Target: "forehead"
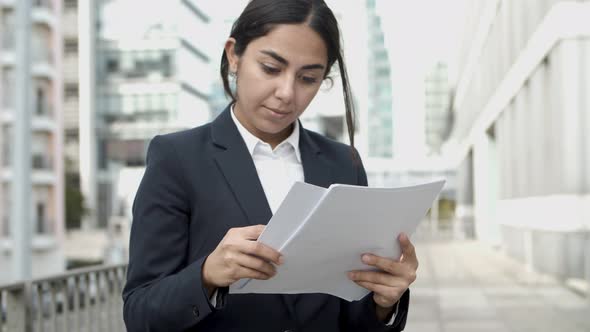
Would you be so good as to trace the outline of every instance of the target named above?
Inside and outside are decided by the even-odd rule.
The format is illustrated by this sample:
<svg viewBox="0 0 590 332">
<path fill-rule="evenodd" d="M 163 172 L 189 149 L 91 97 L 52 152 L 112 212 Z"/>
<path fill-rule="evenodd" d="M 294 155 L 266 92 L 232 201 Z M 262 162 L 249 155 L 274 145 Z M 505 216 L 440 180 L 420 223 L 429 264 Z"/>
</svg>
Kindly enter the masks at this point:
<svg viewBox="0 0 590 332">
<path fill-rule="evenodd" d="M 276 26 L 267 34 L 252 41 L 248 46 L 246 52 L 252 55 L 260 56 L 264 55 L 259 51 L 270 50 L 275 52 L 285 59 L 291 64 L 299 65 L 316 64 L 327 64 L 327 49 L 325 43 L 319 34 L 305 24 L 282 24 Z"/>
</svg>

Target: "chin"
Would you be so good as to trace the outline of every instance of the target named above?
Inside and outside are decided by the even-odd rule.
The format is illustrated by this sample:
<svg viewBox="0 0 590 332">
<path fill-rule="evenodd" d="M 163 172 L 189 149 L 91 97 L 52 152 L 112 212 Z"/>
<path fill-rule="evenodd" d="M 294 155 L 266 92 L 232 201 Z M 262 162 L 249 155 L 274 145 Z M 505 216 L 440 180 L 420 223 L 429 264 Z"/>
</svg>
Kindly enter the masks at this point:
<svg viewBox="0 0 590 332">
<path fill-rule="evenodd" d="M 265 121 L 265 122 L 259 129 L 264 132 L 268 134 L 272 134 L 273 135 L 278 134 L 282 132 L 286 129 L 290 127 L 290 125 L 294 122 L 290 122 L 286 124 L 279 124 L 269 121 Z"/>
</svg>

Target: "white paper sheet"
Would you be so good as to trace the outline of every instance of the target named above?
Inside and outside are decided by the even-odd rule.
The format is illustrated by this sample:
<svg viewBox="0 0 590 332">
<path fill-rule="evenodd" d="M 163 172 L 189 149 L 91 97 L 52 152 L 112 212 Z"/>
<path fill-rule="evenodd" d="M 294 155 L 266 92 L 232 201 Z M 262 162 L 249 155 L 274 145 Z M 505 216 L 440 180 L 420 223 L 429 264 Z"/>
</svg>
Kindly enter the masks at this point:
<svg viewBox="0 0 590 332">
<path fill-rule="evenodd" d="M 397 238 L 401 232 L 411 235 L 442 189 L 445 180 L 411 186 L 395 188 L 373 188 L 336 184 L 327 189 L 299 182 L 294 185 L 258 240 L 280 251 L 284 255 L 285 263 L 277 268 L 277 275 L 268 280 L 258 280 L 250 279 L 242 280 L 230 286 L 230 293 L 328 293 L 350 301 L 360 299 L 370 292 L 347 279 L 347 272 L 353 270 L 367 270 L 368 266 L 360 261 L 362 253 L 372 253 L 377 255 L 399 259 L 402 253 Z"/>
</svg>

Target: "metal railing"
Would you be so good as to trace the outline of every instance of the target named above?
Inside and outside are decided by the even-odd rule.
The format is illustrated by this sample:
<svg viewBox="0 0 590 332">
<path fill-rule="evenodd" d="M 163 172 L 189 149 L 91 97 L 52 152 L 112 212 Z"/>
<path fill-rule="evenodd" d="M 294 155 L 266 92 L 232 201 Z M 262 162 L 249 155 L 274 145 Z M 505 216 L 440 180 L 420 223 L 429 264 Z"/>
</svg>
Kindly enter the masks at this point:
<svg viewBox="0 0 590 332">
<path fill-rule="evenodd" d="M 106 331 L 110 332 L 125 331 L 122 315 L 123 304 L 121 294 L 125 279 L 126 264 L 95 267 L 70 271 L 53 277 L 32 280 L 4 286 L 0 286 L 0 332 L 67 331 Z"/>
</svg>

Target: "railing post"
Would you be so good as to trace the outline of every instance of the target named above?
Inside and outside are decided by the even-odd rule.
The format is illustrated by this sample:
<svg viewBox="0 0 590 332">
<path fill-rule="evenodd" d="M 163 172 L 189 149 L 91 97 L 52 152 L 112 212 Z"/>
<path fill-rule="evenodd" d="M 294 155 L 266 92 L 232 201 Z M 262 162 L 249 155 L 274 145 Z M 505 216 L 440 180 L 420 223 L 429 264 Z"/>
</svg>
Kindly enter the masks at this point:
<svg viewBox="0 0 590 332">
<path fill-rule="evenodd" d="M 6 311 L 7 309 L 6 315 L 7 331 L 27 331 L 27 316 L 26 312 L 27 308 L 26 291 L 24 287 L 22 288 L 13 289 L 7 291 L 7 300 L 6 302 L 7 306 Z"/>
<path fill-rule="evenodd" d="M 585 242 L 584 258 L 585 264 L 585 277 L 587 285 L 586 292 L 586 296 L 589 308 L 590 308 L 590 231 L 586 231 Z"/>
<path fill-rule="evenodd" d="M 81 293 L 81 277 L 77 276 L 72 277 L 73 285 L 73 326 L 73 330 L 78 331 L 82 331 L 82 320 L 81 318 L 82 312 L 80 309 L 81 303 L 80 299 Z"/>
</svg>

